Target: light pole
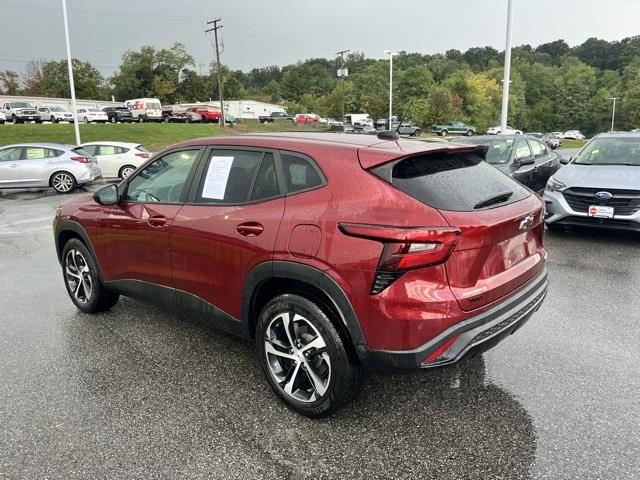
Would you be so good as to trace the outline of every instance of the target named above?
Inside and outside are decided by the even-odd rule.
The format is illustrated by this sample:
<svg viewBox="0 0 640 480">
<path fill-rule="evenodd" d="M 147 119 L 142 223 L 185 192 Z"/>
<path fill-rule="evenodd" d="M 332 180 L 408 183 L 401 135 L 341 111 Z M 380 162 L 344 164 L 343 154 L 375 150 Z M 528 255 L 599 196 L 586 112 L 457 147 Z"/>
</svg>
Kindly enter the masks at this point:
<svg viewBox="0 0 640 480">
<path fill-rule="evenodd" d="M 335 53 L 339 55 L 341 59 L 340 67 L 337 72 L 339 74 L 336 76 L 340 77 L 341 89 L 342 90 L 341 94 L 342 116 L 341 121 L 344 122 L 345 113 L 344 98 L 344 82 L 345 78 L 348 74 L 348 70 L 344 68 L 344 54 L 349 52 L 351 50 L 343 50 Z"/>
<path fill-rule="evenodd" d="M 68 72 L 71 95 L 75 135 L 76 143 L 78 146 L 81 142 L 77 114 L 77 110 L 74 81 L 70 45 L 67 10 L 66 0 L 62 0 L 62 4 L 64 24 L 66 44 L 67 59 L 68 67 Z"/>
<path fill-rule="evenodd" d="M 513 15 L 512 0 L 508 0 L 507 19 L 506 44 L 505 47 L 504 70 L 502 107 L 501 116 L 501 133 L 506 132 L 507 126 L 508 109 L 509 99 L 510 74 L 511 62 L 511 52 L 512 30 Z"/>
<path fill-rule="evenodd" d="M 611 97 L 608 99 L 613 101 L 612 115 L 611 124 L 611 131 L 614 131 L 615 114 L 616 106 L 616 101 L 620 99 L 620 97 Z"/>
<path fill-rule="evenodd" d="M 393 99 L 392 101 L 393 83 L 393 56 L 399 53 L 389 50 L 385 50 L 384 53 L 389 55 L 389 110 L 388 129 L 391 130 L 392 128 L 392 107 Z"/>
</svg>

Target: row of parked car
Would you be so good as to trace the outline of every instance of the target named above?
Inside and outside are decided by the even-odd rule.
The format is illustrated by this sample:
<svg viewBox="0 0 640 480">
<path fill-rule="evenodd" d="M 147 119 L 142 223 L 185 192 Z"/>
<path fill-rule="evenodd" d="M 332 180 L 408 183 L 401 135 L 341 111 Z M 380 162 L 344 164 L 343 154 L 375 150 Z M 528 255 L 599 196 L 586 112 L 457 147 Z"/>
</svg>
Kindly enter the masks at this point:
<svg viewBox="0 0 640 480">
<path fill-rule="evenodd" d="M 152 155 L 142 144 L 121 142 L 99 141 L 85 143 L 77 146 L 52 143 L 35 143 L 10 145 L 0 148 L 0 188 L 40 188 L 52 187 L 57 193 L 70 193 L 77 187 L 101 178 L 125 179 Z"/>
<path fill-rule="evenodd" d="M 219 123 L 222 116 L 221 112 L 217 109 L 208 105 L 197 105 L 188 107 L 172 106 L 161 106 L 159 99 L 144 98 L 126 101 L 122 106 L 110 106 L 100 109 L 92 107 L 81 107 L 76 110 L 78 122 L 87 123 L 122 123 L 155 121 L 162 122 L 206 123 L 208 122 Z M 45 106 L 37 107 L 26 101 L 9 101 L 4 103 L 0 115 L 0 123 L 10 122 L 16 123 L 34 122 L 38 123 L 45 122 L 57 123 L 62 122 L 75 122 L 73 113 L 60 106 Z M 231 124 L 235 121 L 232 115 L 225 114 L 225 122 Z"/>
</svg>

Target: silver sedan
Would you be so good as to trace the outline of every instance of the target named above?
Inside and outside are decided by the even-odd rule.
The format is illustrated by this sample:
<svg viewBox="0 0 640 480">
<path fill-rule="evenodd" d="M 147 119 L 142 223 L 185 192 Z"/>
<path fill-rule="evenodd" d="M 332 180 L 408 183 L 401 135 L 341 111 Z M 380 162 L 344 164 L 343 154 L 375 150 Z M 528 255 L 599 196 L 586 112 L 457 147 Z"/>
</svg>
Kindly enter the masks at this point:
<svg viewBox="0 0 640 480">
<path fill-rule="evenodd" d="M 97 165 L 95 158 L 79 147 L 57 144 L 33 143 L 35 144 L 20 144 L 10 145 L 0 148 L 0 188 L 19 188 L 52 187 L 59 193 L 69 193 L 79 186 L 97 179 L 101 178 L 101 172 Z"/>
</svg>

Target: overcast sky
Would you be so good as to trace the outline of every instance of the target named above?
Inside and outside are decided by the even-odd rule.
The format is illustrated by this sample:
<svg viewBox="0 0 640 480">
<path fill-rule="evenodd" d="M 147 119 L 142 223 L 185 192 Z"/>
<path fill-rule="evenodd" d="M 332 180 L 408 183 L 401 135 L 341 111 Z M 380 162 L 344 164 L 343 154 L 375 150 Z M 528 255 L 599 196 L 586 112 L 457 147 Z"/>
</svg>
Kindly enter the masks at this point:
<svg viewBox="0 0 640 480">
<path fill-rule="evenodd" d="M 334 52 L 345 49 L 361 51 L 370 57 L 383 57 L 383 50 L 390 49 L 424 53 L 438 53 L 454 48 L 464 51 L 468 47 L 490 45 L 503 51 L 507 0 L 146 0 L 68 0 L 72 55 L 92 62 L 107 77 L 115 70 L 124 51 L 148 45 L 164 48 L 179 40 L 196 59 L 196 69 L 206 69 L 213 56 L 211 38 L 203 34 L 204 22 L 215 17 L 222 17 L 223 62 L 233 69 L 248 70 L 253 67 L 287 64 L 310 57 L 333 57 Z M 515 11 L 513 44 L 539 44 L 563 37 L 572 47 L 591 37 L 617 40 L 640 33 L 640 0 L 513 0 Z M 64 34 L 60 0 L 0 0 L 0 17 L 2 21 L 2 39 L 0 43 L 0 69 L 7 68 L 22 72 L 26 63 L 34 59 L 57 59 L 65 57 Z"/>
</svg>

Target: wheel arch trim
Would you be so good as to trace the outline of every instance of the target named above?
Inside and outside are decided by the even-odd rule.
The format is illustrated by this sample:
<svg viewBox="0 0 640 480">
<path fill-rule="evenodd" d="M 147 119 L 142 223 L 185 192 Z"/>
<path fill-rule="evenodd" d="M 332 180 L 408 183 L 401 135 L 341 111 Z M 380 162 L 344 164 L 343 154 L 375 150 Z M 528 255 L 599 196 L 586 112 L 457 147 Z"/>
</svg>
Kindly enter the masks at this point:
<svg viewBox="0 0 640 480">
<path fill-rule="evenodd" d="M 89 236 L 85 229 L 77 222 L 69 219 L 59 221 L 55 228 L 55 234 L 54 238 L 57 257 L 59 262 L 62 263 L 62 253 L 63 247 L 60 243 L 60 237 L 65 232 L 72 232 L 81 239 L 89 250 L 95 261 L 97 268 L 99 277 L 102 282 L 103 279 L 100 266 L 96 254 Z"/>
</svg>

